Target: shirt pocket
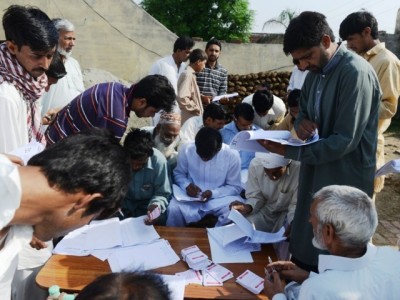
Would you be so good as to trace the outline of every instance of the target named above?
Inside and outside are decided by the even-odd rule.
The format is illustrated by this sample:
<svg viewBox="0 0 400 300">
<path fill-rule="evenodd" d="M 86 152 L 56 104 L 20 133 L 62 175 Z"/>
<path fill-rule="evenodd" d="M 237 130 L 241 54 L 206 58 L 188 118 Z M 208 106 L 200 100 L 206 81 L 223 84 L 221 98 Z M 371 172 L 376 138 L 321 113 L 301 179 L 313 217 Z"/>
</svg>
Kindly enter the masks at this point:
<svg viewBox="0 0 400 300">
<path fill-rule="evenodd" d="M 144 198 L 149 199 L 153 196 L 154 192 L 154 188 L 152 184 L 143 184 L 141 188 L 141 193 L 143 197 Z"/>
</svg>

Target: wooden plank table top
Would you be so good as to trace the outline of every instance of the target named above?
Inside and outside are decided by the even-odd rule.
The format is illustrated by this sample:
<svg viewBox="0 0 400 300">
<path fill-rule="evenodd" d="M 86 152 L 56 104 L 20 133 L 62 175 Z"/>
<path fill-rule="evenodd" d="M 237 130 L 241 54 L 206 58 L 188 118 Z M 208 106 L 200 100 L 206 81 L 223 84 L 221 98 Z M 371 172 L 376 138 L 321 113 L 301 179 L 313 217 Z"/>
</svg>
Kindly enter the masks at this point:
<svg viewBox="0 0 400 300">
<path fill-rule="evenodd" d="M 106 274 L 111 272 L 108 262 L 104 262 L 92 256 L 85 256 L 53 255 L 44 266 L 36 277 L 36 281 L 39 286 L 43 288 L 47 288 L 53 285 L 58 285 L 63 290 L 71 292 L 78 292 L 100 275 Z M 262 245 L 262 251 L 252 253 L 254 263 L 238 263 L 220 264 L 234 273 L 234 277 L 224 282 L 223 286 L 215 287 L 206 287 L 198 285 L 187 285 L 185 289 L 185 299 L 269 299 L 261 293 L 260 295 L 254 295 L 235 282 L 236 277 L 248 269 L 262 277 L 264 276 L 264 267 L 267 263 L 267 257 L 271 256 L 274 261 L 276 258 L 272 245 Z M 170 245 L 178 255 L 182 249 L 196 244 L 201 250 L 211 258 L 210 246 L 208 240 L 207 232 L 205 228 L 170 227 L 156 226 L 155 228 L 161 237 L 169 241 Z M 187 270 L 188 268 L 187 264 L 181 260 L 173 265 L 154 270 L 156 273 L 173 275 L 173 274 Z"/>
</svg>

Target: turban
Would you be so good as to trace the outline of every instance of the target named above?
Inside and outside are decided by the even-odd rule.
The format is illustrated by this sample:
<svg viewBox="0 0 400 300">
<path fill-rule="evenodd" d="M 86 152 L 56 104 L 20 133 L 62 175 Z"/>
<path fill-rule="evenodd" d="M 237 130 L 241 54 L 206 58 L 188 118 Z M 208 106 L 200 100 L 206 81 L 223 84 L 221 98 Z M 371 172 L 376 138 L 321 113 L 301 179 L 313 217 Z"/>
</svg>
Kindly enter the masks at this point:
<svg viewBox="0 0 400 300">
<path fill-rule="evenodd" d="M 290 159 L 287 159 L 280 155 L 274 153 L 270 153 L 256 152 L 255 156 L 263 167 L 267 169 L 271 169 L 281 167 L 287 166 L 291 161 Z"/>
<path fill-rule="evenodd" d="M 174 124 L 181 125 L 181 114 L 172 112 L 168 113 L 164 111 L 160 114 L 159 124 L 163 125 L 166 124 Z"/>
</svg>

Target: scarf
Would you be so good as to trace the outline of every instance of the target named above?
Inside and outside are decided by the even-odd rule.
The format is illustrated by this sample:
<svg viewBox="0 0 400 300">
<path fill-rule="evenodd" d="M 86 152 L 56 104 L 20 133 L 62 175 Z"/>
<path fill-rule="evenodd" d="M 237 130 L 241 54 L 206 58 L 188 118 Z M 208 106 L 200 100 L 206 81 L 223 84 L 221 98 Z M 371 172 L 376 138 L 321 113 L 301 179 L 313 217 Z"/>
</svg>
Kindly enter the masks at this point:
<svg viewBox="0 0 400 300">
<path fill-rule="evenodd" d="M 43 94 L 47 85 L 47 76 L 44 74 L 39 77 L 35 80 L 23 67 L 18 61 L 15 56 L 10 53 L 5 42 L 0 45 L 0 84 L 4 82 L 8 82 L 14 86 L 23 96 L 22 98 L 26 105 L 27 109 L 27 123 L 29 143 L 34 138 L 39 142 L 44 142 L 43 135 L 40 129 L 41 125 L 40 118 L 40 112 L 38 109 L 38 105 L 37 101 Z"/>
</svg>

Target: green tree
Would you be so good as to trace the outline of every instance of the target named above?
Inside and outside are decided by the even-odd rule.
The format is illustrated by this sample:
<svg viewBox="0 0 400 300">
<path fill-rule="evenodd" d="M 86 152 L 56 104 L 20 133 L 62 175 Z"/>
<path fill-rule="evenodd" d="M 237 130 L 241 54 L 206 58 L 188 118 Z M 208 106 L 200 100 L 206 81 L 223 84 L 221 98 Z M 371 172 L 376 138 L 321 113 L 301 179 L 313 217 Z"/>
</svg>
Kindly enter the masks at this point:
<svg viewBox="0 0 400 300">
<path fill-rule="evenodd" d="M 291 20 L 297 16 L 297 13 L 294 11 L 290 9 L 286 9 L 282 11 L 277 18 L 273 18 L 266 21 L 263 26 L 263 30 L 270 25 L 280 25 L 284 26 L 285 30 L 287 28 Z"/>
<path fill-rule="evenodd" d="M 143 0 L 140 4 L 146 11 L 170 30 L 180 36 L 184 35 L 203 38 L 204 40 L 208 40 L 213 37 L 223 40 L 230 41 L 237 40 L 245 42 L 249 40 L 252 25 L 254 17 L 254 11 L 250 10 L 248 0 L 203 0 L 199 1 L 177 0 Z"/>
</svg>

